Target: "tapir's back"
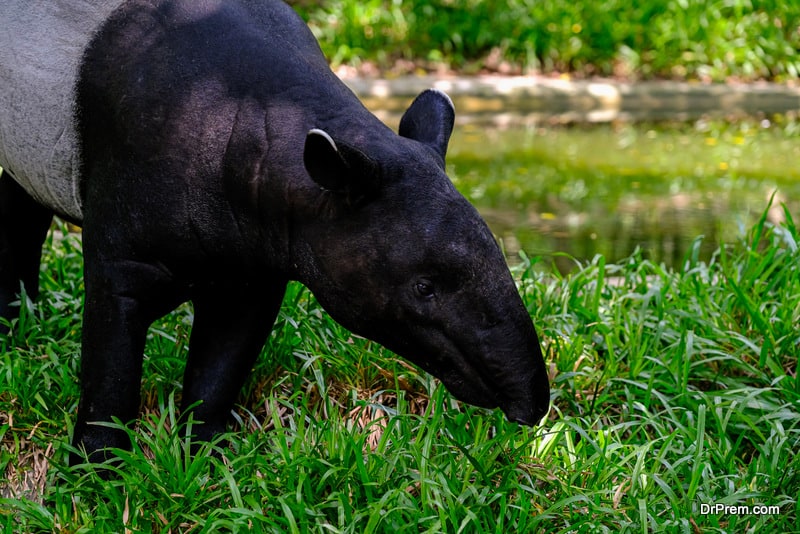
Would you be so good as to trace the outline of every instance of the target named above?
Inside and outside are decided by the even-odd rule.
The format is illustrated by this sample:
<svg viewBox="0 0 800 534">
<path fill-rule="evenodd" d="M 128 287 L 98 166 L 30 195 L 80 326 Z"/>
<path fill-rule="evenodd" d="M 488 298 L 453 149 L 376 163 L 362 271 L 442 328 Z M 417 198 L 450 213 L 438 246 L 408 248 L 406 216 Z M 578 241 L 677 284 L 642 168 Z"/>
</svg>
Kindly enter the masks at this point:
<svg viewBox="0 0 800 534">
<path fill-rule="evenodd" d="M 116 7 L 125 0 L 3 0 L 0 4 L 0 79 L 3 87 L 0 93 L 0 166 L 11 172 L 18 182 L 37 200 L 60 214 L 79 221 L 82 217 L 78 186 L 78 156 L 74 94 L 83 52 L 95 31 Z"/>
</svg>

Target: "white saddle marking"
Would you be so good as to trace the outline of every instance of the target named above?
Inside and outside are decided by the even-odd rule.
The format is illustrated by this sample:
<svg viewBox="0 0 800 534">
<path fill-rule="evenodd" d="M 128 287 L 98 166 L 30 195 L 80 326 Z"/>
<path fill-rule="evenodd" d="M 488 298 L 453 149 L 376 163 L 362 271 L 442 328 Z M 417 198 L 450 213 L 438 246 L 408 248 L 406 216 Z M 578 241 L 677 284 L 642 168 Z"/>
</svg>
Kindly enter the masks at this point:
<svg viewBox="0 0 800 534">
<path fill-rule="evenodd" d="M 14 177 L 35 199 L 59 213 L 79 221 L 83 218 L 79 193 L 79 174 L 80 156 L 77 140 L 75 94 L 78 75 L 84 53 L 92 37 L 101 25 L 124 0 L 1 0 L 0 5 L 0 19 L 3 29 L 0 33 L 0 166 L 11 171 Z"/>
</svg>

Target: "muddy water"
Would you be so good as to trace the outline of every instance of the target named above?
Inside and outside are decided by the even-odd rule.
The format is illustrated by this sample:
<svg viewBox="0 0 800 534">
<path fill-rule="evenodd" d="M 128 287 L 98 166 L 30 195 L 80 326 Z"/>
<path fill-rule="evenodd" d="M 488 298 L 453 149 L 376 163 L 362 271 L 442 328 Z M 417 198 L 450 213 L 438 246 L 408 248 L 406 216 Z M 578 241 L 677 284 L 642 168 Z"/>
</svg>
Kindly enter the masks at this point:
<svg viewBox="0 0 800 534">
<path fill-rule="evenodd" d="M 448 171 L 458 188 L 477 206 L 502 241 L 511 262 L 518 260 L 520 249 L 531 255 L 540 255 L 562 273 L 600 253 L 613 262 L 626 257 L 639 247 L 645 257 L 670 266 L 679 266 L 692 243 L 702 235 L 701 254 L 708 258 L 721 242 L 733 242 L 768 209 L 770 197 L 776 198 L 769 212 L 770 220 L 778 223 L 784 218 L 782 202 L 800 223 L 800 124 L 775 117 L 740 121 L 735 123 L 713 122 L 563 126 L 536 126 L 496 129 L 469 123 L 456 129 L 448 156 Z"/>
</svg>

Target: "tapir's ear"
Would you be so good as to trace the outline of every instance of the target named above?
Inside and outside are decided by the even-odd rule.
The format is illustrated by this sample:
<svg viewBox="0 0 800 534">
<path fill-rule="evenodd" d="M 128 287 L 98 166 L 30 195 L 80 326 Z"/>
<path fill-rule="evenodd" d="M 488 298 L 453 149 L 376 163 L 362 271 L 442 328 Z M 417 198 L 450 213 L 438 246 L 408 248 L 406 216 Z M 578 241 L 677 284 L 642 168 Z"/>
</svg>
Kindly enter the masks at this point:
<svg viewBox="0 0 800 534">
<path fill-rule="evenodd" d="M 401 119 L 399 129 L 399 134 L 404 137 L 416 140 L 433 148 L 440 157 L 443 166 L 449 140 L 454 125 L 455 111 L 452 101 L 444 92 L 430 88 L 418 95 Z"/>
<path fill-rule="evenodd" d="M 354 147 L 344 144 L 337 144 L 328 133 L 320 129 L 312 129 L 308 133 L 306 138 L 303 157 L 305 167 L 310 177 L 323 189 L 345 196 L 348 203 L 355 204 L 372 196 L 377 192 L 379 181 L 378 165 L 366 155 Z"/>
</svg>

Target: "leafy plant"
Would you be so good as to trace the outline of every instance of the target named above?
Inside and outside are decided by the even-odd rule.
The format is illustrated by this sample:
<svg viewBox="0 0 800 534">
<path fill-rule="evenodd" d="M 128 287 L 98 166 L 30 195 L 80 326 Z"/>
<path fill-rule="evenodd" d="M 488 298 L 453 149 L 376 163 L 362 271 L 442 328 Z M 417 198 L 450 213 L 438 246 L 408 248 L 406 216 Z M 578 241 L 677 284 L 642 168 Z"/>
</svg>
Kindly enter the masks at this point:
<svg viewBox="0 0 800 534">
<path fill-rule="evenodd" d="M 426 0 L 389 2 L 338 0 L 331 2 L 295 2 L 296 8 L 308 21 L 333 64 L 373 61 L 387 69 L 398 59 L 445 64 L 456 69 L 472 71 L 488 66 L 495 69 L 503 60 L 521 70 L 544 72 L 575 72 L 579 74 L 622 75 L 636 78 L 671 77 L 719 80 L 730 78 L 783 80 L 797 78 L 800 67 L 797 51 L 800 47 L 800 3 L 769 0 L 656 0 L 651 2 L 538 0 Z"/>
</svg>

